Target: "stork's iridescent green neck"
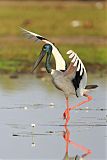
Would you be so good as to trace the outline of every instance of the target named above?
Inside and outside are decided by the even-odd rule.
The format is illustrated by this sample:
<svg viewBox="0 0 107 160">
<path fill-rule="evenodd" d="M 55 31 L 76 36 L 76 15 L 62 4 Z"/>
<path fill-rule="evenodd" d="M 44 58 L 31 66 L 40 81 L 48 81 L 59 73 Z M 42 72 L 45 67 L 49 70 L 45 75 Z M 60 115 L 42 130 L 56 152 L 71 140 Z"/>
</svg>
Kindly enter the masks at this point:
<svg viewBox="0 0 107 160">
<path fill-rule="evenodd" d="M 43 49 L 46 53 L 47 54 L 45 66 L 48 73 L 52 73 L 51 72 L 52 68 L 51 70 L 51 65 L 50 61 L 52 53 L 52 46 L 50 44 L 46 44 L 43 48 Z"/>
</svg>

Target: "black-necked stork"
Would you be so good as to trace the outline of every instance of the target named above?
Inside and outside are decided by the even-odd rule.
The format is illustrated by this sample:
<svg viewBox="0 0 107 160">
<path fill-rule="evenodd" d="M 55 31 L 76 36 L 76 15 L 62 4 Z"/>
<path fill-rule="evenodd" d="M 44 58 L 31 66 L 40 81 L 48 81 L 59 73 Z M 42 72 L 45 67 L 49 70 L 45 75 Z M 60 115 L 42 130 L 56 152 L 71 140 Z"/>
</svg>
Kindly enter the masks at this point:
<svg viewBox="0 0 107 160">
<path fill-rule="evenodd" d="M 66 121 L 65 125 L 67 125 L 70 118 L 70 114 L 69 111 L 74 109 L 83 104 L 92 100 L 92 97 L 87 94 L 90 89 L 93 89 L 97 87 L 97 85 L 87 85 L 87 75 L 86 70 L 83 63 L 82 62 L 75 52 L 74 52 L 71 50 L 70 50 L 66 53 L 68 54 L 70 59 L 71 59 L 71 62 L 68 68 L 64 59 L 59 51 L 53 43 L 52 43 L 44 37 L 37 34 L 21 28 L 28 38 L 37 41 L 42 41 L 46 44 L 42 47 L 42 50 L 39 57 L 35 63 L 32 72 L 36 69 L 39 64 L 44 56 L 47 55 L 45 65 L 47 72 L 51 74 L 52 78 L 52 81 L 55 86 L 55 87 L 64 92 L 64 93 L 66 100 L 66 107 L 67 107 L 64 113 L 63 114 L 64 119 L 66 119 Z M 88 98 L 88 99 L 80 103 L 75 106 L 71 107 L 69 107 L 68 98 L 73 95 L 74 95 L 77 97 L 84 96 Z M 50 60 L 51 62 L 51 55 L 53 54 L 56 64 L 56 69 L 53 69 L 52 70 Z"/>
</svg>

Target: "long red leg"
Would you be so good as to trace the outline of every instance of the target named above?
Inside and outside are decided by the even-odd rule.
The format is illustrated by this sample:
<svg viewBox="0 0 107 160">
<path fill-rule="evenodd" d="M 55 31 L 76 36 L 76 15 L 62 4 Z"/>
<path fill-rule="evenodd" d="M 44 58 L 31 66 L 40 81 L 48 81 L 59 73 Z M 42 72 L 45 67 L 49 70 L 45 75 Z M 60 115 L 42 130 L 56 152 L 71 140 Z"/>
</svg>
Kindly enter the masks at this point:
<svg viewBox="0 0 107 160">
<path fill-rule="evenodd" d="M 81 102 L 75 106 L 69 107 L 69 111 L 75 109 L 83 104 L 86 104 L 84 103 L 88 102 L 92 100 L 92 96 L 91 96 L 84 94 L 84 96 L 88 98 L 88 99 Z M 66 119 L 67 112 L 67 108 L 63 114 L 63 118 Z"/>
<path fill-rule="evenodd" d="M 88 98 L 88 99 L 81 102 L 75 106 L 70 107 L 69 110 L 71 110 L 75 109 L 83 104 L 85 104 L 87 102 L 91 101 L 93 99 L 92 96 L 90 96 L 86 94 L 83 95 Z"/>
<path fill-rule="evenodd" d="M 66 105 L 67 109 L 65 110 L 63 114 L 64 118 L 65 120 L 66 118 L 65 127 L 68 123 L 70 118 L 70 112 L 69 114 L 70 109 L 69 108 L 68 97 L 66 97 Z"/>
</svg>

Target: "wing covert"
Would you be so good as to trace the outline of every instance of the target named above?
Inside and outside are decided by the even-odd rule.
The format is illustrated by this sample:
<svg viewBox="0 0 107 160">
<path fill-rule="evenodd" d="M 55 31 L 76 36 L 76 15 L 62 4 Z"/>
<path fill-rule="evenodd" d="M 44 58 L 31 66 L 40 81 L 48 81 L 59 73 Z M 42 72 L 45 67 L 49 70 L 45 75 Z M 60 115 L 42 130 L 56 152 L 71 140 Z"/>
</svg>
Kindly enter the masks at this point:
<svg viewBox="0 0 107 160">
<path fill-rule="evenodd" d="M 87 83 L 87 75 L 86 70 L 84 66 L 84 65 L 81 60 L 77 55 L 76 53 L 71 50 L 70 50 L 66 53 L 71 55 L 68 57 L 71 59 L 71 63 L 66 72 L 67 75 L 69 69 L 70 76 L 69 74 L 70 77 L 71 75 L 71 80 L 74 86 L 76 93 L 77 97 L 81 96 L 83 94 L 83 90 L 85 87 Z M 70 70 L 74 71 L 70 73 Z"/>
</svg>

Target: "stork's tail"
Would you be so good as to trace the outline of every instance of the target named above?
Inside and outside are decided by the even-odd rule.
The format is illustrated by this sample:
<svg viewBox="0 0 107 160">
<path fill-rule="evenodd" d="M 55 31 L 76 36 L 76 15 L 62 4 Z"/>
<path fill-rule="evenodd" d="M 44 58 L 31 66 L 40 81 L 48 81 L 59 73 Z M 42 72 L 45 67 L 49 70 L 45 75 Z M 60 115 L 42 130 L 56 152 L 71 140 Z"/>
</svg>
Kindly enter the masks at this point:
<svg viewBox="0 0 107 160">
<path fill-rule="evenodd" d="M 98 85 L 88 85 L 84 88 L 87 89 L 94 89 L 98 87 Z"/>
</svg>

